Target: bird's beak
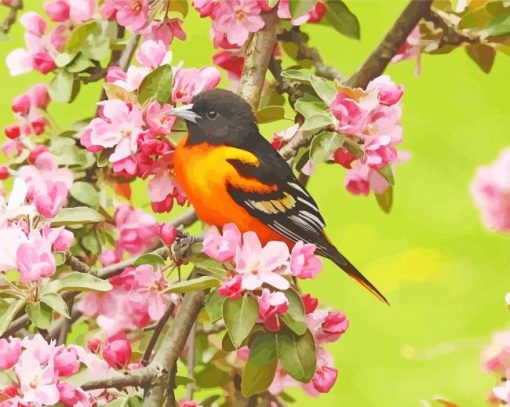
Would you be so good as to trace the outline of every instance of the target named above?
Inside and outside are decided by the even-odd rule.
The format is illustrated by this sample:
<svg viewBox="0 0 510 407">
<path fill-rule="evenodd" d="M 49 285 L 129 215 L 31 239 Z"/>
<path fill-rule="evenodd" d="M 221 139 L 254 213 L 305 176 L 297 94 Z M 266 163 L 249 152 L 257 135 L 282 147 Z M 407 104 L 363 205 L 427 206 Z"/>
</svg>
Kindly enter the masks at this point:
<svg viewBox="0 0 510 407">
<path fill-rule="evenodd" d="M 192 110 L 193 106 L 193 104 L 188 104 L 175 108 L 173 108 L 164 112 L 165 114 L 177 117 L 185 120 L 191 122 L 196 123 L 196 122 L 198 118 L 199 120 L 200 116 Z"/>
</svg>

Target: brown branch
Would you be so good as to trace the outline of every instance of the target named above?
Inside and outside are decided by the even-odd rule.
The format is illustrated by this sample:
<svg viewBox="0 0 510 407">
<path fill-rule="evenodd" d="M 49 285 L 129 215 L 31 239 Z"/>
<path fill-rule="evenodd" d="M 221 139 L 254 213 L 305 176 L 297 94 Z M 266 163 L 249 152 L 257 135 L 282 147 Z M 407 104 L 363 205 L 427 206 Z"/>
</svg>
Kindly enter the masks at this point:
<svg viewBox="0 0 510 407">
<path fill-rule="evenodd" d="M 65 264 L 70 266 L 73 271 L 77 271 L 83 273 L 90 273 L 91 271 L 90 267 L 77 258 L 67 253 L 65 255 Z"/>
<path fill-rule="evenodd" d="M 196 321 L 193 325 L 191 330 L 187 339 L 186 345 L 188 349 L 186 357 L 187 367 L 188 373 L 188 377 L 194 381 L 187 385 L 186 394 L 186 400 L 192 400 L 195 389 L 195 382 L 194 384 L 195 376 L 196 352 L 196 334 L 197 336 Z"/>
<path fill-rule="evenodd" d="M 196 213 L 193 209 L 190 209 L 190 210 L 175 218 L 170 222 L 174 227 L 186 227 L 190 226 L 195 223 L 198 219 Z"/>
<path fill-rule="evenodd" d="M 58 335 L 58 339 L 57 344 L 65 344 L 67 337 L 67 336 L 74 321 L 70 318 L 66 318 L 62 317 L 62 321 L 60 327 Z M 74 297 L 70 297 L 66 302 L 69 314 L 72 314 L 74 303 Z M 53 337 L 53 335 L 49 334 Z"/>
<path fill-rule="evenodd" d="M 258 110 L 259 101 L 270 59 L 273 53 L 276 43 L 276 34 L 278 18 L 277 19 L 276 10 L 263 14 L 263 18 L 265 22 L 265 27 L 260 31 L 254 34 L 248 43 L 245 53 L 245 59 L 244 66 L 238 93 L 242 97 L 248 102 L 254 111 Z"/>
<path fill-rule="evenodd" d="M 435 27 L 441 29 L 443 35 L 440 41 L 439 47 L 446 45 L 458 46 L 467 43 L 469 44 L 477 42 L 476 36 L 471 37 L 464 33 L 459 29 L 453 25 L 447 23 L 447 21 L 437 12 L 431 9 L 425 17 L 426 20 L 432 22 Z"/>
<path fill-rule="evenodd" d="M 16 21 L 18 11 L 22 9 L 23 5 L 23 1 L 21 0 L 12 0 L 12 1 L 9 7 L 9 11 L 7 16 L 3 22 L 0 26 L 0 31 L 4 34 L 8 34 L 9 31 L 12 26 Z"/>
<path fill-rule="evenodd" d="M 119 66 L 123 71 L 127 70 L 135 52 L 140 38 L 140 35 L 133 35 L 123 51 L 118 61 L 119 62 Z"/>
<path fill-rule="evenodd" d="M 370 81 L 383 73 L 388 64 L 401 46 L 405 41 L 420 19 L 427 15 L 431 7 L 432 0 L 411 0 L 398 19 L 379 45 L 368 58 L 358 72 L 351 77 L 348 82 L 348 86 L 365 88 Z"/>
<path fill-rule="evenodd" d="M 154 331 L 143 355 L 141 362 L 144 366 L 147 366 L 152 355 L 152 351 L 153 351 L 157 343 L 158 339 L 166 324 L 172 315 L 175 309 L 175 304 L 171 303 L 164 314 L 155 326 Z"/>
</svg>

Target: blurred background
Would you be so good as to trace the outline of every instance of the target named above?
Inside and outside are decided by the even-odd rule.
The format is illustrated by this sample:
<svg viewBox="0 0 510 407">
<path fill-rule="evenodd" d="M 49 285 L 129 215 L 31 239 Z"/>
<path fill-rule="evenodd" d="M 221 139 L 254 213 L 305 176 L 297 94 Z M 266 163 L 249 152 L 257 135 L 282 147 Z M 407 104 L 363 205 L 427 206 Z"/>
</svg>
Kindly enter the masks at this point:
<svg viewBox="0 0 510 407">
<path fill-rule="evenodd" d="M 398 169 L 393 210 L 389 215 L 382 213 L 372 196 L 368 198 L 351 196 L 343 187 L 344 169 L 339 166 L 321 166 L 312 178 L 308 187 L 321 208 L 328 225 L 329 235 L 349 259 L 358 266 L 389 299 L 391 306 L 384 306 L 328 262 L 318 279 L 301 286 L 319 297 L 320 301 L 346 313 L 351 323 L 349 331 L 339 342 L 329 346 L 339 370 L 339 379 L 331 392 L 320 397 L 319 402 L 329 406 L 419 406 L 420 402 L 441 395 L 462 406 L 482 406 L 494 379 L 482 371 L 480 353 L 495 331 L 507 327 L 510 319 L 503 296 L 510 290 L 510 238 L 485 230 L 470 197 L 469 186 L 477 167 L 494 160 L 502 148 L 510 144 L 509 118 L 510 114 L 510 59 L 498 52 L 491 74 L 484 74 L 460 48 L 447 55 L 422 56 L 422 74 L 416 77 L 414 61 L 390 66 L 387 71 L 394 81 L 405 86 L 403 105 L 404 149 L 412 153 L 412 158 Z M 406 1 L 345 1 L 361 22 L 361 41 L 347 39 L 326 27 L 305 25 L 304 30 L 311 35 L 311 44 L 319 48 L 324 60 L 347 75 L 352 74 L 384 36 L 405 6 Z M 17 24 L 11 31 L 9 40 L 0 41 L 0 129 L 12 121 L 10 106 L 13 97 L 34 83 L 50 79 L 34 73 L 11 78 L 4 63 L 8 51 L 23 45 L 23 29 Z M 175 40 L 172 45 L 174 65 L 183 60 L 186 67 L 210 65 L 213 51 L 207 28 L 209 21 L 201 21 L 195 10 L 191 9 L 183 27 L 189 38 L 185 43 Z M 100 92 L 98 83 L 84 87 L 77 100 L 69 105 L 52 103 L 50 111 L 62 128 L 77 119 L 93 115 Z M 145 184 L 136 185 L 133 203 L 151 211 Z M 261 131 L 268 136 L 289 126 L 290 122 L 282 121 L 263 126 Z M 291 392 L 301 406 L 312 402 L 298 389 Z M 25 9 L 42 10 L 42 0 L 25 0 Z M 180 212 L 175 209 L 171 214 L 159 215 L 159 219 L 169 218 Z"/>
</svg>

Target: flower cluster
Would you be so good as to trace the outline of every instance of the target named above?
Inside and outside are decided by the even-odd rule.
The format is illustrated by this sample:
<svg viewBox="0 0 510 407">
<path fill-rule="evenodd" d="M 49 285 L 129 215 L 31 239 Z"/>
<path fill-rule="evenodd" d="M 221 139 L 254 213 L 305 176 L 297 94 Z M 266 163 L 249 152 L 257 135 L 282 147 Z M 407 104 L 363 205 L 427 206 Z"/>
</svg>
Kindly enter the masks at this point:
<svg viewBox="0 0 510 407">
<path fill-rule="evenodd" d="M 104 375 L 110 371 L 106 362 L 78 345 L 56 345 L 54 341 L 47 343 L 39 333 L 33 337 L 21 340 L 16 338 L 0 339 L 0 371 L 10 378 L 11 382 L 0 389 L 0 405 L 4 407 L 25 406 L 49 406 L 59 404 L 66 406 L 80 406 L 85 407 L 94 405 L 95 399 L 93 392 L 85 392 L 75 384 L 77 374 L 80 373 L 80 380 L 85 380 Z"/>
<path fill-rule="evenodd" d="M 471 192 L 475 205 L 480 209 L 482 216 L 482 220 L 487 228 L 499 231 L 506 232 L 510 232 L 510 148 L 507 148 L 502 151 L 497 159 L 492 164 L 485 166 L 479 168 L 471 185 Z"/>
<path fill-rule="evenodd" d="M 401 111 L 400 101 L 403 93 L 402 86 L 394 84 L 387 75 L 383 75 L 370 82 L 365 90 L 349 88 L 337 85 L 338 92 L 330 107 L 334 117 L 336 130 L 347 137 L 347 142 L 333 154 L 334 161 L 348 169 L 345 184 L 347 190 L 356 195 L 362 194 L 367 196 L 371 189 L 379 194 L 385 191 L 390 185 L 388 181 L 380 172 L 384 167 L 399 163 L 406 159 L 406 153 L 396 151 L 396 146 L 402 142 Z M 361 153 L 354 151 L 348 141 L 353 141 L 361 146 Z"/>
</svg>

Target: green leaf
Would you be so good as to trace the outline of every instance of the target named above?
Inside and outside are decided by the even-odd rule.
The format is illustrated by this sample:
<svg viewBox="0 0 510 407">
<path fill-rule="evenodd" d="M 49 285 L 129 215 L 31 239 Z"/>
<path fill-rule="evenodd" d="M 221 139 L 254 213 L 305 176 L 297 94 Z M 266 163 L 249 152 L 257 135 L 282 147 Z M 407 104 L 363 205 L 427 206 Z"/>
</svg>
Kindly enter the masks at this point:
<svg viewBox="0 0 510 407">
<path fill-rule="evenodd" d="M 71 63 L 67 65 L 66 70 L 69 72 L 74 73 L 78 73 L 83 71 L 87 69 L 88 68 L 94 67 L 94 63 L 88 58 L 81 53 L 78 53 L 78 54 Z M 60 53 L 59 56 L 61 55 Z"/>
<path fill-rule="evenodd" d="M 320 98 L 329 106 L 333 102 L 335 98 L 337 93 L 335 88 L 332 82 L 328 81 L 325 79 L 312 75 L 310 77 L 310 82 L 315 91 Z"/>
<path fill-rule="evenodd" d="M 267 3 L 270 8 L 272 8 L 278 4 L 279 0 L 267 0 Z"/>
<path fill-rule="evenodd" d="M 81 239 L 81 243 L 85 249 L 89 251 L 92 255 L 99 255 L 101 252 L 101 248 L 102 250 L 101 244 L 96 234 L 91 232 L 85 236 Z"/>
<path fill-rule="evenodd" d="M 207 276 L 201 276 L 193 279 L 180 282 L 172 284 L 169 289 L 165 291 L 170 293 L 175 292 L 180 292 L 182 293 L 194 291 L 202 291 L 211 288 L 218 287 L 220 284 L 219 280 L 213 277 Z"/>
<path fill-rule="evenodd" d="M 103 216 L 95 210 L 91 208 L 87 207 L 75 207 L 71 208 L 63 208 L 57 216 L 50 222 L 53 227 L 73 225 L 95 223 L 101 222 L 105 220 Z"/>
<path fill-rule="evenodd" d="M 328 161 L 333 153 L 342 146 L 344 140 L 344 136 L 336 132 L 328 131 L 324 131 L 315 136 L 311 143 L 310 154 L 310 158 L 314 164 L 319 164 Z"/>
<path fill-rule="evenodd" d="M 194 383 L 194 380 L 190 378 L 183 376 L 176 375 L 175 378 L 175 382 L 176 386 L 180 386 L 189 384 Z"/>
<path fill-rule="evenodd" d="M 492 46 L 484 44 L 470 44 L 465 47 L 466 51 L 469 56 L 480 68 L 483 72 L 488 73 L 490 72 L 494 63 L 495 58 L 496 54 L 496 50 Z"/>
<path fill-rule="evenodd" d="M 246 293 L 243 297 L 235 300 L 230 299 L 226 299 L 223 304 L 222 312 L 226 327 L 231 339 L 236 349 L 240 347 L 245 338 L 249 335 L 258 317 L 258 305 L 256 300 L 247 294 Z"/>
<path fill-rule="evenodd" d="M 246 398 L 252 395 L 260 393 L 266 390 L 271 384 L 274 378 L 277 364 L 276 339 L 274 334 L 264 332 L 256 335 L 254 340 L 250 346 L 250 354 L 242 375 L 241 390 L 242 395 Z"/>
<path fill-rule="evenodd" d="M 73 55 L 80 51 L 88 36 L 94 32 L 98 26 L 97 22 L 95 20 L 91 20 L 73 29 L 64 49 L 66 52 Z"/>
<path fill-rule="evenodd" d="M 305 383 L 309 382 L 313 376 L 316 368 L 316 355 L 315 342 L 313 336 L 308 329 L 303 336 L 298 336 L 289 329 L 285 328 L 280 331 L 276 334 L 277 338 L 277 347 L 278 357 L 287 373 L 296 380 Z"/>
<path fill-rule="evenodd" d="M 195 381 L 198 388 L 204 388 L 222 387 L 231 380 L 231 374 L 221 369 L 213 363 L 208 363 L 203 370 L 199 371 L 195 374 Z"/>
<path fill-rule="evenodd" d="M 326 4 L 326 9 L 327 11 L 325 16 L 333 28 L 342 34 L 356 39 L 360 39 L 360 26 L 357 18 L 348 8 L 342 0 L 327 0 Z"/>
<path fill-rule="evenodd" d="M 48 285 L 48 292 L 54 292 L 79 291 L 108 291 L 112 289 L 111 284 L 107 281 L 86 273 L 72 272 L 56 280 L 51 281 Z"/>
<path fill-rule="evenodd" d="M 327 105 L 320 99 L 311 95 L 307 94 L 297 100 L 294 106 L 295 110 L 301 114 L 305 119 L 310 117 L 314 115 L 327 113 L 328 109 Z"/>
<path fill-rule="evenodd" d="M 26 310 L 31 321 L 37 328 L 42 329 L 47 329 L 50 325 L 52 321 L 52 310 L 49 306 L 45 304 L 40 302 L 34 303 L 27 303 Z"/>
<path fill-rule="evenodd" d="M 302 70 L 292 69 L 288 69 L 283 71 L 282 70 L 281 76 L 285 78 L 301 82 L 306 82 L 306 83 L 310 82 L 310 73 Z"/>
<path fill-rule="evenodd" d="M 221 296 L 217 290 L 212 290 L 207 298 L 205 302 L 205 309 L 208 314 L 210 316 L 212 323 L 222 318 L 222 308 L 225 297 Z"/>
<path fill-rule="evenodd" d="M 169 6 L 169 12 L 176 12 L 180 13 L 183 17 L 186 17 L 188 13 L 188 1 L 186 0 L 171 0 Z"/>
<path fill-rule="evenodd" d="M 320 129 L 328 126 L 332 124 L 333 120 L 331 115 L 325 112 L 323 113 L 314 115 L 306 119 L 302 126 L 300 128 L 301 131 L 312 131 Z"/>
<path fill-rule="evenodd" d="M 73 91 L 74 76 L 72 73 L 62 70 L 54 76 L 50 83 L 48 87 L 48 91 L 50 96 L 52 100 L 59 102 L 67 103 L 72 99 Z"/>
<path fill-rule="evenodd" d="M 302 335 L 307 331 L 307 326 L 305 320 L 305 312 L 303 303 L 300 296 L 296 291 L 290 288 L 285 291 L 285 295 L 289 303 L 287 312 L 280 316 L 281 319 L 287 326 L 291 330 L 298 335 Z"/>
<path fill-rule="evenodd" d="M 390 213 L 392 207 L 393 201 L 393 187 L 389 186 L 383 193 L 379 194 L 376 193 L 375 196 L 378 204 L 385 213 Z"/>
<path fill-rule="evenodd" d="M 47 293 L 41 296 L 41 301 L 55 311 L 66 318 L 70 318 L 67 305 L 65 301 L 63 300 L 62 296 L 56 293 Z"/>
<path fill-rule="evenodd" d="M 18 299 L 10 302 L 8 308 L 0 314 L 0 336 L 4 334 L 7 330 L 9 326 L 16 316 L 20 310 L 24 307 L 26 303 L 26 299 Z"/>
<path fill-rule="evenodd" d="M 267 123 L 279 120 L 284 118 L 285 109 L 281 106 L 267 106 L 256 112 L 257 123 Z"/>
<path fill-rule="evenodd" d="M 141 105 L 148 99 L 152 97 L 161 104 L 167 103 L 171 95 L 172 89 L 172 81 L 173 75 L 171 65 L 165 64 L 155 69 L 145 77 L 140 85 L 138 92 L 138 99 Z"/>
<path fill-rule="evenodd" d="M 117 99 L 127 103 L 135 102 L 135 97 L 133 93 L 129 92 L 123 88 L 119 86 L 112 83 L 103 83 L 103 88 L 105 92 L 109 99 Z"/>
<path fill-rule="evenodd" d="M 317 0 L 290 0 L 289 5 L 290 13 L 293 19 L 295 19 L 303 16 L 315 7 L 315 4 Z"/>
<path fill-rule="evenodd" d="M 504 35 L 510 33 L 510 14 L 502 14 L 504 15 L 499 15 L 493 18 L 486 29 L 484 30 L 484 34 L 491 36 L 495 36 Z"/>
<path fill-rule="evenodd" d="M 394 185 L 395 183 L 392 169 L 390 164 L 387 164 L 382 168 L 377 171 L 391 184 L 389 185 Z"/>
<path fill-rule="evenodd" d="M 87 205 L 91 207 L 96 207 L 99 203 L 99 194 L 92 184 L 85 182 L 79 181 L 75 181 L 71 186 L 69 192 L 72 197 L 78 201 Z"/>
<path fill-rule="evenodd" d="M 149 264 L 155 267 L 160 266 L 164 266 L 165 264 L 165 260 L 160 256 L 156 254 L 152 253 L 147 253 L 136 260 L 134 264 L 137 266 L 145 264 Z"/>
<path fill-rule="evenodd" d="M 99 61 L 107 55 L 110 50 L 110 40 L 102 35 L 100 31 L 95 33 L 87 37 L 80 51 L 87 57 L 93 60 Z"/>
</svg>

